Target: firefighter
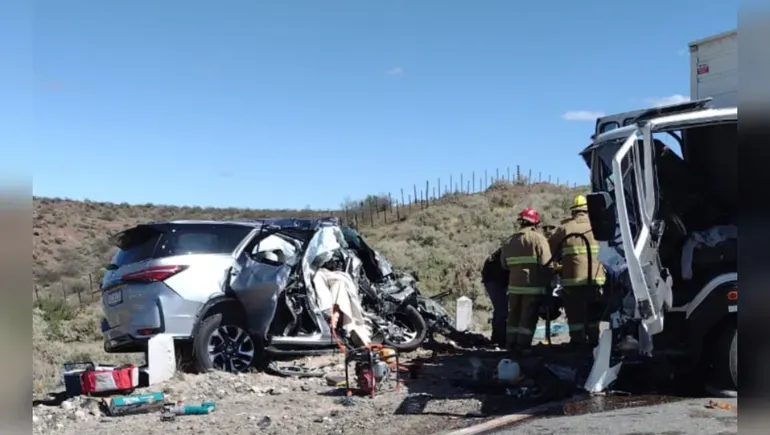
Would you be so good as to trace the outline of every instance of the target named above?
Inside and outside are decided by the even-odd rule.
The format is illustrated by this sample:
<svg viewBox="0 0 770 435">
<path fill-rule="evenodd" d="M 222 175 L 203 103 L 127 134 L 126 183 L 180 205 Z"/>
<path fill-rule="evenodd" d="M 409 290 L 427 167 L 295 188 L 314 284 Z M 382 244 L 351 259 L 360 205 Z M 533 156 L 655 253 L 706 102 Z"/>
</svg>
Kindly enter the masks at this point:
<svg viewBox="0 0 770 435">
<path fill-rule="evenodd" d="M 545 267 L 550 261 L 551 254 L 547 238 L 537 230 L 540 220 L 539 213 L 531 207 L 526 207 L 519 215 L 518 222 L 521 228 L 503 246 L 501 254 L 501 264 L 508 272 L 508 283 L 507 292 L 508 296 L 507 343 L 508 349 L 519 352 L 528 350 L 532 343 L 535 328 L 537 324 L 539 307 L 549 276 Z"/>
<path fill-rule="evenodd" d="M 508 313 L 507 288 L 508 280 L 508 271 L 502 267 L 500 258 L 502 247 L 500 247 L 487 258 L 483 266 L 481 274 L 482 278 L 482 282 L 493 306 L 492 325 L 492 332 L 491 341 L 501 347 L 505 347 L 506 343 L 506 324 Z"/>
<path fill-rule="evenodd" d="M 594 312 L 594 308 L 599 298 L 600 287 L 605 283 L 605 272 L 603 266 L 598 260 L 599 246 L 594 237 L 588 215 L 587 202 L 583 195 L 578 195 L 574 200 L 571 210 L 572 217 L 563 222 L 554 232 L 549 239 L 550 248 L 556 258 L 560 263 L 561 274 L 562 297 L 568 322 L 571 344 L 597 346 L 599 337 L 599 313 Z"/>
</svg>

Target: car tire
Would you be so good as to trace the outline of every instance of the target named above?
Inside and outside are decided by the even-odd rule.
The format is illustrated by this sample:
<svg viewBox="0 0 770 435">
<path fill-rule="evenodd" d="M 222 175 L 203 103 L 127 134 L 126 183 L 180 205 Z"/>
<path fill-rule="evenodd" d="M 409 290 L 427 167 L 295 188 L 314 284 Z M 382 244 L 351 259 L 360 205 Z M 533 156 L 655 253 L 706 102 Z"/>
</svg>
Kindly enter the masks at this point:
<svg viewBox="0 0 770 435">
<path fill-rule="evenodd" d="M 415 350 L 422 345 L 426 338 L 428 329 L 425 321 L 416 308 L 410 305 L 401 308 L 395 315 L 397 321 L 410 329 L 414 336 L 407 341 L 398 341 L 392 340 L 387 336 L 384 341 L 386 345 L 395 349 L 400 352 L 410 352 Z"/>
<path fill-rule="evenodd" d="M 230 372 L 243 372 L 247 371 L 256 364 L 258 358 L 261 353 L 257 347 L 256 341 L 251 337 L 241 320 L 221 313 L 213 313 L 202 320 L 197 332 L 193 340 L 193 362 L 195 370 L 199 372 L 204 372 L 212 370 L 218 370 Z M 226 342 L 220 346 L 228 348 L 227 353 L 237 353 L 237 357 L 222 356 L 212 357 L 212 343 L 219 346 L 221 342 Z M 245 356 L 251 351 L 251 359 L 247 361 Z M 236 335 L 237 339 L 233 340 Z"/>
<path fill-rule="evenodd" d="M 712 370 L 709 384 L 707 386 L 708 392 L 715 395 L 725 397 L 734 397 L 737 395 L 738 381 L 738 357 L 737 353 L 738 331 L 736 326 L 731 324 L 721 331 L 718 336 L 714 346 L 714 351 L 711 369 Z"/>
</svg>

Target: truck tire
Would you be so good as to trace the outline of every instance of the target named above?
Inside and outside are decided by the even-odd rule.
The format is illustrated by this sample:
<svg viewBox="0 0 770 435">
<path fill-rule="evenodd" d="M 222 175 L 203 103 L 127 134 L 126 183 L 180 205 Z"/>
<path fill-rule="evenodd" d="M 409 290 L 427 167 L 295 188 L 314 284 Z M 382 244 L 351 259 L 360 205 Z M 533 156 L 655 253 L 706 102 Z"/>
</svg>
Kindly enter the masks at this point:
<svg viewBox="0 0 770 435">
<path fill-rule="evenodd" d="M 203 319 L 193 340 L 193 360 L 195 371 L 204 372 L 211 370 L 218 370 L 230 372 L 245 372 L 255 365 L 260 354 L 257 348 L 256 342 L 247 331 L 245 325 L 237 317 L 219 312 L 214 312 Z"/>
<path fill-rule="evenodd" d="M 707 387 L 708 392 L 715 395 L 725 397 L 733 397 L 737 396 L 738 381 L 738 360 L 737 350 L 738 336 L 737 326 L 730 324 L 723 329 L 719 334 L 715 343 L 714 349 L 711 378 L 712 382 Z"/>
</svg>

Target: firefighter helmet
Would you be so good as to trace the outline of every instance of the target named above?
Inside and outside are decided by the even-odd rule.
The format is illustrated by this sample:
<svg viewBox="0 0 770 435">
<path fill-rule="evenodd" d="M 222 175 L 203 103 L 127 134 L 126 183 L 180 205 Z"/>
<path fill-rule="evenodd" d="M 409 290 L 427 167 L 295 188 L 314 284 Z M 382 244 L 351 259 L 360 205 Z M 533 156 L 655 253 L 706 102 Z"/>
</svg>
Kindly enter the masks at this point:
<svg viewBox="0 0 770 435">
<path fill-rule="evenodd" d="M 572 211 L 587 211 L 588 207 L 587 206 L 587 202 L 586 197 L 582 195 L 579 195 L 575 197 L 573 204 L 571 208 Z"/>
<path fill-rule="evenodd" d="M 534 208 L 530 207 L 526 207 L 519 215 L 519 219 L 528 222 L 532 224 L 540 224 L 540 217 L 538 212 Z"/>
</svg>

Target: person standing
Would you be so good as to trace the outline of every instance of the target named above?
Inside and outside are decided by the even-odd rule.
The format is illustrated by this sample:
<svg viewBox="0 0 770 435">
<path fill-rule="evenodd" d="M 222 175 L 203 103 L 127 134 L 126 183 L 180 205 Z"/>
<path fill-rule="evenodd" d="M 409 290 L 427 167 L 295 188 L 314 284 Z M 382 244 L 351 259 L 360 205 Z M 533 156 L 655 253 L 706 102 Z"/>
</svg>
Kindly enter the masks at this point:
<svg viewBox="0 0 770 435">
<path fill-rule="evenodd" d="M 545 268 L 551 258 L 551 251 L 546 237 L 537 230 L 540 220 L 539 214 L 533 207 L 527 207 L 519 214 L 518 221 L 520 228 L 504 245 L 501 252 L 501 266 L 508 271 L 508 281 L 507 292 L 508 296 L 507 341 L 508 349 L 520 352 L 530 348 L 537 323 L 539 307 L 550 275 Z"/>
<path fill-rule="evenodd" d="M 492 317 L 492 332 L 491 341 L 501 347 L 505 347 L 506 343 L 506 323 L 508 315 L 507 287 L 508 277 L 508 271 L 503 268 L 500 260 L 502 247 L 500 247 L 486 258 L 481 272 L 482 282 L 491 301 L 493 310 Z"/>
<path fill-rule="evenodd" d="M 549 239 L 551 250 L 561 264 L 561 274 L 562 297 L 569 327 L 570 344 L 597 346 L 599 337 L 599 317 L 594 308 L 599 299 L 600 289 L 605 282 L 606 277 L 603 265 L 598 261 L 599 246 L 593 235 L 588 213 L 586 197 L 579 195 L 575 198 L 571 211 L 572 217 L 555 230 Z"/>
</svg>

